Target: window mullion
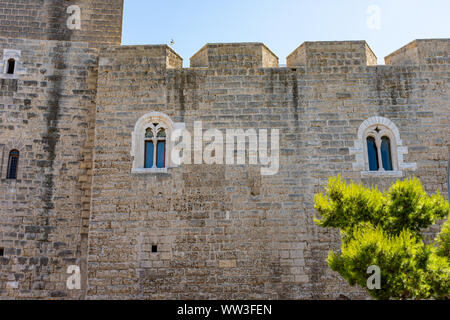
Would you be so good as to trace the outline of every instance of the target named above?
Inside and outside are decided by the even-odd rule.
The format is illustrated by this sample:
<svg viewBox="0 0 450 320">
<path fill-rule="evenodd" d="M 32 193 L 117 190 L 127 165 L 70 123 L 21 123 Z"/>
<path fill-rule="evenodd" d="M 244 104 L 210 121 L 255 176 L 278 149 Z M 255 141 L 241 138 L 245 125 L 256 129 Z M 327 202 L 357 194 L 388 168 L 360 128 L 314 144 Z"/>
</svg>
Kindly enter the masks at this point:
<svg viewBox="0 0 450 320">
<path fill-rule="evenodd" d="M 154 138 L 153 141 L 153 146 L 154 150 L 153 155 L 153 167 L 151 168 L 155 168 L 157 167 L 156 163 L 157 159 L 157 138 Z"/>
<path fill-rule="evenodd" d="M 379 171 L 384 171 L 384 169 L 382 160 L 381 147 L 381 140 L 380 135 L 377 135 L 376 137 L 377 155 L 378 159 Z"/>
</svg>

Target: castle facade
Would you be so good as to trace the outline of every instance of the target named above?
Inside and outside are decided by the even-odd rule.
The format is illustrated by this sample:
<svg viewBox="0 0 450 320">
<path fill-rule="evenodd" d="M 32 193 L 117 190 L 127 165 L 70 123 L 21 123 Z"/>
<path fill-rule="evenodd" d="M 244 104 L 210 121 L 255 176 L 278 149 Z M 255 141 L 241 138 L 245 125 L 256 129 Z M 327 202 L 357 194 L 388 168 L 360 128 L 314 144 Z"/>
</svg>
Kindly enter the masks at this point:
<svg viewBox="0 0 450 320">
<path fill-rule="evenodd" d="M 323 190 L 329 177 L 341 174 L 344 178 L 385 189 L 396 180 L 417 176 L 428 191 L 448 194 L 450 118 L 450 39 L 415 40 L 387 57 L 381 66 L 366 41 L 304 42 L 287 57 L 287 67 L 279 67 L 278 57 L 262 43 L 207 44 L 190 59 L 190 68 L 182 68 L 182 58 L 168 45 L 121 46 L 123 0 L 67 1 L 45 0 L 0 0 L 0 299 L 308 299 L 365 298 L 364 290 L 351 287 L 325 263 L 329 250 L 340 248 L 339 233 L 315 226 L 314 194 Z M 173 151 L 178 133 L 191 132 L 191 156 L 177 162 Z M 246 145 L 245 140 L 254 141 L 258 152 Z M 221 136 L 224 147 L 211 148 L 214 139 L 219 145 Z M 235 142 L 238 149 L 226 149 Z M 440 229 L 435 225 L 429 236 Z"/>
</svg>

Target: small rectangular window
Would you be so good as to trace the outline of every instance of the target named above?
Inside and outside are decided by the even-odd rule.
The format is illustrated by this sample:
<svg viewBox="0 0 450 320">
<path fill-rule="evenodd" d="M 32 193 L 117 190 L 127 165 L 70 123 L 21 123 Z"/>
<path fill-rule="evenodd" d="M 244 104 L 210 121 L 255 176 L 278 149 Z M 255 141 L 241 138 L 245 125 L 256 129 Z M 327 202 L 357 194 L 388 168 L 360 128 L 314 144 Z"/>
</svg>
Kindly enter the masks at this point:
<svg viewBox="0 0 450 320">
<path fill-rule="evenodd" d="M 0 248 L 0 256 L 4 256 L 4 248 Z"/>
<path fill-rule="evenodd" d="M 152 245 L 152 253 L 157 253 L 158 249 L 157 251 L 157 245 Z"/>
<path fill-rule="evenodd" d="M 7 73 L 10 74 L 14 74 L 15 68 L 15 61 L 14 59 L 10 59 L 9 61 L 8 59 L 7 69 Z"/>
<path fill-rule="evenodd" d="M 10 153 L 9 157 L 7 173 L 7 179 L 9 179 L 13 180 L 17 179 L 17 175 L 19 156 L 19 151 L 15 150 L 12 150 Z"/>
</svg>

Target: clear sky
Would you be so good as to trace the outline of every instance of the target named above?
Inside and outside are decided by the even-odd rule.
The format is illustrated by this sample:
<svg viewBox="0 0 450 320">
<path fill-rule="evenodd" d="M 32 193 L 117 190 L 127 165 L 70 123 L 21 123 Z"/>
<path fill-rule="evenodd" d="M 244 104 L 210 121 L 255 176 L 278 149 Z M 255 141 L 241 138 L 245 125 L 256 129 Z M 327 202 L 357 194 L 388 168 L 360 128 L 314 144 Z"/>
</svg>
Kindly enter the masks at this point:
<svg viewBox="0 0 450 320">
<path fill-rule="evenodd" d="M 262 0 L 125 0 L 123 39 L 123 45 L 148 44 L 169 44 L 172 38 L 176 43 L 171 47 L 184 58 L 184 66 L 189 67 L 189 60 L 205 43 L 228 42 L 263 42 L 280 58 L 280 64 L 285 64 L 286 57 L 302 43 L 310 41 L 366 40 L 378 58 L 378 64 L 384 64 L 384 57 L 415 39 L 432 38 L 450 38 L 450 0 Z"/>
</svg>

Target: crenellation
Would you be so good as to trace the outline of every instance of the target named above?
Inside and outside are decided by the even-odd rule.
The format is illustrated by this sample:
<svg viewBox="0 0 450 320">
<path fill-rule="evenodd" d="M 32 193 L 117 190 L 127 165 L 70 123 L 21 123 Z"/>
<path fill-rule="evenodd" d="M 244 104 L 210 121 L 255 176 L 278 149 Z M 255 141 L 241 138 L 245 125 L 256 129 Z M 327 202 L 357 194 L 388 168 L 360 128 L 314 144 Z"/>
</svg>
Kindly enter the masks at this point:
<svg viewBox="0 0 450 320">
<path fill-rule="evenodd" d="M 450 59 L 449 55 L 450 49 L 450 39 L 419 39 L 413 41 L 400 49 L 389 55 L 385 59 L 386 65 L 423 65 L 421 64 L 435 65 L 450 64 Z"/>
<path fill-rule="evenodd" d="M 287 67 L 307 66 L 311 69 L 319 69 L 324 70 L 325 68 L 341 70 L 346 70 L 342 67 L 350 68 L 348 67 L 377 65 L 377 59 L 373 52 L 365 41 L 327 41 L 323 42 L 305 42 L 287 57 Z"/>
<path fill-rule="evenodd" d="M 192 68 L 204 67 L 221 69 L 236 68 L 269 68 L 278 67 L 278 57 L 268 48 L 262 43 L 223 43 L 219 44 L 207 44 L 190 59 Z"/>
</svg>

